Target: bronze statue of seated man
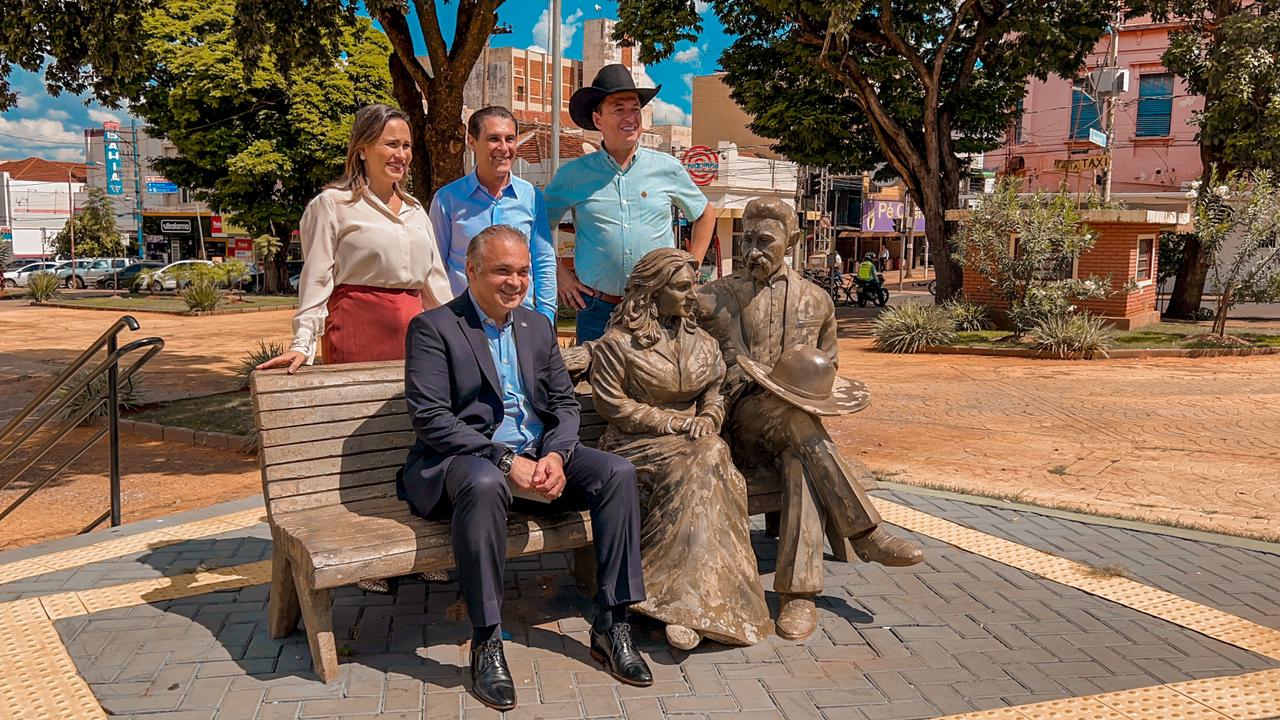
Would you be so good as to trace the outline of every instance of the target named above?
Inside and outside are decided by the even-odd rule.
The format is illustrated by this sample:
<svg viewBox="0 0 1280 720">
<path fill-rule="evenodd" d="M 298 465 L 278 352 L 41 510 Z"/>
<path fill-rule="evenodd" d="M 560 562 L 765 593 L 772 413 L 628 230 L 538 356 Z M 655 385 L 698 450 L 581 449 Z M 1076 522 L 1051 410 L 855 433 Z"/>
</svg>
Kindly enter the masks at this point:
<svg viewBox="0 0 1280 720">
<path fill-rule="evenodd" d="M 858 479 L 850 461 L 842 457 L 823 425 L 822 415 L 839 414 L 866 402 L 836 391 L 837 340 L 834 307 L 829 295 L 785 264 L 784 256 L 801 235 L 794 210 L 778 199 L 750 200 L 744 211 L 740 269 L 700 289 L 700 324 L 717 339 L 728 367 L 723 392 L 729 404 L 724 432 L 739 468 L 768 467 L 781 477 L 784 497 L 774 589 L 782 596 L 776 632 L 787 639 L 805 639 L 817 626 L 813 597 L 823 590 L 824 527 L 831 526 L 836 536 L 849 539 L 860 560 L 891 566 L 913 565 L 924 558 L 921 549 L 881 527 L 881 519 Z"/>
</svg>

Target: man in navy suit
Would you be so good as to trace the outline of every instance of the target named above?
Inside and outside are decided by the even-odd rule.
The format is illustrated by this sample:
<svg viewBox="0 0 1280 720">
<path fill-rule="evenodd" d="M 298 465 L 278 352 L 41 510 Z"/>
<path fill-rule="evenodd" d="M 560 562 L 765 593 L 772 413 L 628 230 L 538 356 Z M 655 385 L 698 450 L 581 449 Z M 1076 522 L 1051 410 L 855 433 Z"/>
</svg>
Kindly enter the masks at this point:
<svg viewBox="0 0 1280 720">
<path fill-rule="evenodd" d="M 522 306 L 531 279 L 528 240 L 516 228 L 497 224 L 471 238 L 465 263 L 470 289 L 446 305 L 422 313 L 409 324 L 406 340 L 406 398 L 417 440 L 400 475 L 398 490 L 417 515 L 450 519 L 461 590 L 474 629 L 471 650 L 472 690 L 483 703 L 502 711 L 515 706 L 515 688 L 503 654 L 500 629 L 507 513 L 512 501 L 511 487 L 546 498 L 552 510 L 589 509 L 597 561 L 597 611 L 591 633 L 591 653 L 616 678 L 631 685 L 652 685 L 651 672 L 632 641 L 625 608 L 644 599 L 640 549 L 640 516 L 634 466 L 620 457 L 579 444 L 579 407 L 548 318 Z"/>
</svg>

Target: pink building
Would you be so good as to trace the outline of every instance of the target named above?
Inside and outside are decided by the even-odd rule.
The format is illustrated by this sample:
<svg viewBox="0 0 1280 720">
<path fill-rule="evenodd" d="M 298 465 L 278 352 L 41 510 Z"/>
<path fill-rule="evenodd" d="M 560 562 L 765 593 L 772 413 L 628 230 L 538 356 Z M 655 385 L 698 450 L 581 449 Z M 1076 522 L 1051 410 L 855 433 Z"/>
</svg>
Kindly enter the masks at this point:
<svg viewBox="0 0 1280 720">
<path fill-rule="evenodd" d="M 1160 59 L 1168 44 L 1168 35 L 1180 26 L 1141 19 L 1126 22 L 1119 34 L 1118 66 L 1129 73 L 1129 89 L 1116 97 L 1112 196 L 1132 208 L 1185 209 L 1186 184 L 1200 177 L 1201 165 L 1194 127 L 1188 122 L 1204 103 L 1200 97 L 1189 95 L 1182 80 L 1165 70 Z M 1098 43 L 1074 82 L 1054 75 L 1044 82 L 1031 78 L 1023 102 L 1022 118 L 1011 127 L 1007 145 L 984 156 L 986 169 L 1025 177 L 1029 189 L 1066 190 L 1083 194 L 1095 187 L 1101 190 L 1101 170 L 1065 170 L 1054 162 L 1102 155 L 1105 150 L 1090 141 L 1090 128 L 1104 132 L 1105 102 L 1092 96 L 1084 78 L 1088 72 L 1106 65 L 1111 40 L 1109 35 Z"/>
</svg>

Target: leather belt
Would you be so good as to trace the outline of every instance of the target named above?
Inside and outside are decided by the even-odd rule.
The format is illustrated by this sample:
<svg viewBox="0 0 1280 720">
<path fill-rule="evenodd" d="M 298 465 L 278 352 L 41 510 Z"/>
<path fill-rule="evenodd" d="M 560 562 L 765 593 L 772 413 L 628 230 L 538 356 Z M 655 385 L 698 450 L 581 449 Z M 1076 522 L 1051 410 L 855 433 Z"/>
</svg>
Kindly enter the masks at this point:
<svg viewBox="0 0 1280 720">
<path fill-rule="evenodd" d="M 622 302 L 622 296 L 609 294 L 589 287 L 587 289 L 587 294 L 593 297 L 604 301 L 610 304 L 617 305 Z"/>
</svg>

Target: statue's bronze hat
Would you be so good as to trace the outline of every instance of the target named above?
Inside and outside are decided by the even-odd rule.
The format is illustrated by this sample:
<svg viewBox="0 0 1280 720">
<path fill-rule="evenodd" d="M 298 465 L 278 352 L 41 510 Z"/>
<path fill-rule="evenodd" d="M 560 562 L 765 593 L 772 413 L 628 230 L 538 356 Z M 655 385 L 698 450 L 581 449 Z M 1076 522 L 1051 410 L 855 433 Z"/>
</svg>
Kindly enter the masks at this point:
<svg viewBox="0 0 1280 720">
<path fill-rule="evenodd" d="M 737 362 L 754 380 L 771 393 L 809 413 L 825 416 L 849 414 L 862 410 L 869 405 L 870 395 L 864 384 L 837 376 L 835 367 L 826 353 L 812 347 L 796 346 L 783 352 L 772 370 L 744 355 L 737 355 Z"/>
</svg>

